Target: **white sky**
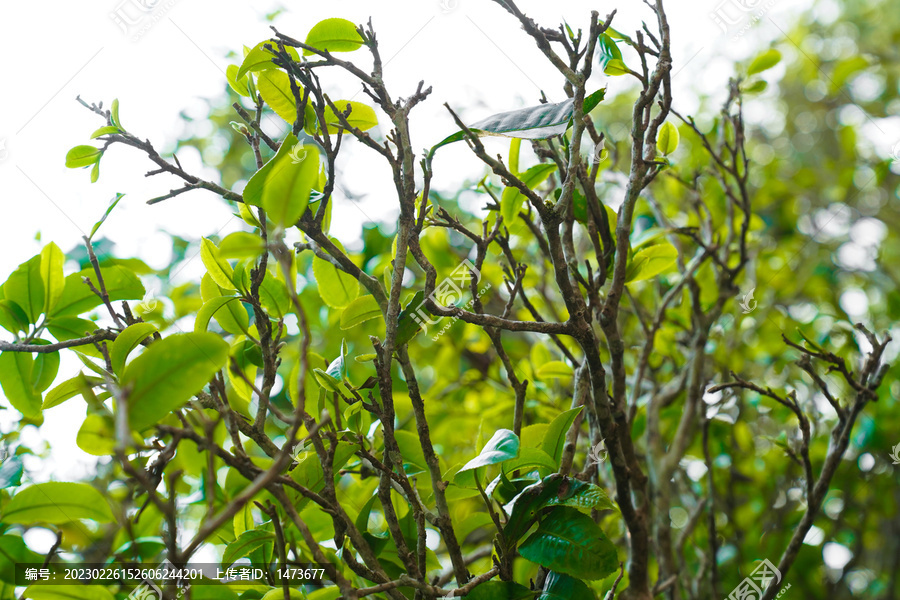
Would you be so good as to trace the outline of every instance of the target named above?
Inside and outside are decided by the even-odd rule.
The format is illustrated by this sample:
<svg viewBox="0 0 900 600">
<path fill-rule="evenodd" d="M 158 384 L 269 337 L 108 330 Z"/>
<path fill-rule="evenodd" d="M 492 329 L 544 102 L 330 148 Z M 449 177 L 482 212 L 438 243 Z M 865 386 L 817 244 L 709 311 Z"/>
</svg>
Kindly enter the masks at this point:
<svg viewBox="0 0 900 600">
<path fill-rule="evenodd" d="M 117 191 L 127 194 L 102 229 L 123 256 L 139 256 L 156 268 L 165 265 L 171 256 L 161 229 L 195 239 L 240 228 L 223 202 L 209 192 L 195 191 L 150 207 L 143 202 L 181 185 L 171 175 L 143 178 L 151 163 L 135 150 L 115 145 L 102 160 L 100 181 L 91 185 L 88 171 L 65 169 L 63 160 L 69 147 L 90 143 L 89 134 L 103 123 L 74 100 L 77 95 L 90 102 L 120 100 L 120 116 L 127 130 L 152 141 L 160 152 L 170 147 L 185 130 L 178 114 L 183 110 L 202 119 L 206 99 L 223 93 L 226 53 L 256 44 L 272 35 L 263 16 L 281 4 L 238 0 L 142 0 L 150 12 L 140 13 L 141 0 L 100 0 L 88 3 L 46 0 L 38 4 L 5 2 L 0 7 L 0 54 L 3 58 L 5 91 L 0 97 L 0 240 L 0 281 L 51 239 L 68 252 L 95 223 Z M 552 102 L 562 100 L 561 79 L 511 17 L 489 0 L 336 1 L 334 2 L 295 2 L 274 21 L 278 29 L 301 40 L 316 21 L 337 15 L 361 23 L 371 16 L 381 45 L 388 87 L 396 97 L 410 94 L 421 78 L 435 89 L 430 99 L 413 111 L 414 147 L 430 146 L 455 129 L 442 103 L 448 102 L 470 122 L 494 113 L 536 103 L 543 88 Z M 734 6 L 718 0 L 667 1 L 672 30 L 676 108 L 685 114 L 697 110 L 698 92 L 718 95 L 733 72 L 732 64 L 780 38 L 809 0 L 746 0 L 767 15 L 734 40 L 741 26 L 751 24 L 751 14 L 724 34 L 708 15 L 718 9 L 734 15 Z M 341 161 L 348 175 L 341 184 L 361 201 L 355 208 L 338 195 L 334 233 L 351 246 L 368 214 L 374 219 L 390 221 L 395 203 L 388 175 L 376 154 L 350 143 Z M 546 27 L 565 19 L 573 28 L 586 28 L 591 8 L 603 17 L 619 4 L 613 27 L 632 36 L 644 18 L 655 32 L 650 11 L 640 0 L 611 2 L 520 0 L 519 7 Z M 62 449 L 44 464 L 31 464 L 33 477 L 76 477 L 95 462 L 75 446 L 75 435 L 85 412 L 77 398 L 47 412 L 42 434 Z M 436 162 L 435 189 L 449 189 L 483 170 L 462 144 L 444 149 Z M 191 149 L 178 155 L 187 171 L 214 180 L 216 176 Z M 608 97 L 626 88 L 626 77 L 609 79 L 598 73 L 593 88 L 609 84 Z M 332 98 L 351 98 L 359 88 L 336 76 Z M 131 30 L 134 41 L 118 27 L 111 15 L 123 17 L 148 16 Z M 57 383 L 77 373 L 78 363 L 64 359 Z M 199 259 L 182 275 L 196 277 L 201 267 Z M 831 11 L 833 0 L 818 1 L 816 10 Z M 346 58 L 365 58 L 364 49 Z M 507 146 L 498 140 L 497 152 Z"/>
</svg>

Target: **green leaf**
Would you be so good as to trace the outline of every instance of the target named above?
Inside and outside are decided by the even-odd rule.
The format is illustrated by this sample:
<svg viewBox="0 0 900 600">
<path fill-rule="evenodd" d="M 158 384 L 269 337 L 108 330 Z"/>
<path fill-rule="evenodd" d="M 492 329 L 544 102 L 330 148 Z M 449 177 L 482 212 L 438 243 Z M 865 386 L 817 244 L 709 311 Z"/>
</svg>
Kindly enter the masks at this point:
<svg viewBox="0 0 900 600">
<path fill-rule="evenodd" d="M 465 596 L 466 600 L 533 600 L 536 593 L 521 584 L 510 581 L 488 581 L 477 586 Z"/>
<path fill-rule="evenodd" d="M 226 69 L 226 78 L 230 87 L 240 96 L 249 97 L 253 97 L 250 91 L 249 84 L 249 76 L 246 75 L 238 79 L 237 75 L 239 70 L 239 65 L 229 65 Z"/>
<path fill-rule="evenodd" d="M 469 130 L 478 137 L 489 136 L 498 136 L 527 139 L 544 139 L 563 134 L 568 128 L 574 113 L 574 102 L 571 98 L 557 104 L 544 104 L 493 115 L 468 126 Z M 605 88 L 596 91 L 585 98 L 582 109 L 586 115 L 605 97 Z M 465 139 L 466 135 L 463 130 L 449 136 L 433 147 L 429 153 L 430 157 L 436 150 L 444 145 Z"/>
<path fill-rule="evenodd" d="M 93 146 L 87 145 L 78 145 L 69 150 L 66 156 L 65 166 L 69 168 L 78 168 L 92 165 L 101 159 L 103 151 Z"/>
<path fill-rule="evenodd" d="M 519 552 L 524 558 L 551 570 L 566 574 L 579 579 L 594 580 L 601 579 L 618 570 L 618 560 L 616 548 L 599 527 L 590 517 L 572 508 L 566 507 L 555 507 L 540 523 L 538 529 L 519 546 Z"/>
<path fill-rule="evenodd" d="M 67 276 L 62 295 L 52 311 L 53 316 L 78 315 L 100 305 L 102 301 L 81 279 L 87 276 L 95 288 L 99 289 L 97 277 L 92 267 Z M 110 301 L 140 299 L 144 298 L 145 290 L 138 277 L 130 270 L 121 266 L 114 265 L 100 268 Z"/>
<path fill-rule="evenodd" d="M 608 33 L 604 33 L 599 36 L 598 43 L 598 56 L 602 67 L 605 74 L 612 76 L 620 76 L 628 73 L 628 69 L 623 60 L 621 52 L 613 38 Z"/>
<path fill-rule="evenodd" d="M 519 455 L 515 458 L 504 463 L 502 468 L 505 473 L 510 473 L 517 470 L 527 473 L 537 468 L 544 476 L 558 468 L 558 462 L 544 450 L 535 448 L 519 448 Z"/>
<path fill-rule="evenodd" d="M 269 218 L 277 225 L 285 228 L 294 226 L 307 209 L 310 194 L 319 177 L 319 154 L 318 147 L 314 145 L 295 146 L 292 156 L 276 157 L 277 162 L 266 177 L 261 196 L 261 203 Z"/>
<path fill-rule="evenodd" d="M 49 353 L 37 353 L 33 363 L 31 379 L 31 383 L 35 392 L 39 394 L 46 390 L 52 383 L 58 372 L 60 361 L 59 351 Z M 32 343 L 43 345 L 49 344 L 48 340 L 36 339 Z"/>
<path fill-rule="evenodd" d="M 596 596 L 592 590 L 582 581 L 571 577 L 562 573 L 552 571 L 547 574 L 542 594 L 537 600 L 596 600 Z"/>
<path fill-rule="evenodd" d="M 671 154 L 677 149 L 679 142 L 679 133 L 675 125 L 667 121 L 660 127 L 657 138 L 657 148 L 662 155 L 667 156 Z"/>
<path fill-rule="evenodd" d="M 535 376 L 540 379 L 559 378 L 565 378 L 572 377 L 573 373 L 573 370 L 571 366 L 561 361 L 549 361 L 536 370 Z"/>
<path fill-rule="evenodd" d="M 741 86 L 741 91 L 746 94 L 761 93 L 767 89 L 768 83 L 764 80 L 760 79 L 748 84 Z"/>
<path fill-rule="evenodd" d="M 675 264 L 677 257 L 677 249 L 669 243 L 663 243 L 645 248 L 635 253 L 626 271 L 626 283 L 649 279 L 665 271 Z"/>
<path fill-rule="evenodd" d="M 623 60 L 619 59 L 610 59 L 604 68 L 604 73 L 611 76 L 619 76 L 628 74 L 629 70 Z"/>
<path fill-rule="evenodd" d="M 201 248 L 200 253 L 201 259 L 209 274 L 216 284 L 225 289 L 233 290 L 237 289 L 233 280 L 233 270 L 230 264 L 220 255 L 218 247 L 208 238 L 203 237 L 201 240 Z"/>
<path fill-rule="evenodd" d="M 290 477 L 299 484 L 315 492 L 321 491 L 324 487 L 324 473 L 320 458 L 314 451 L 300 460 L 295 468 L 290 473 Z M 340 477 L 339 472 L 355 453 L 357 446 L 346 442 L 337 442 L 337 447 L 334 452 L 333 472 L 336 477 Z M 307 497 L 300 497 L 296 505 L 297 511 L 302 511 L 309 501 Z"/>
<path fill-rule="evenodd" d="M 99 159 L 94 165 L 91 171 L 91 183 L 95 183 L 98 180 L 99 176 L 99 168 L 100 164 Z"/>
<path fill-rule="evenodd" d="M 75 396 L 83 393 L 94 387 L 104 382 L 101 378 L 86 377 L 83 372 L 78 375 L 66 381 L 61 383 L 48 392 L 45 398 L 42 406 L 42 410 L 54 407 Z"/>
<path fill-rule="evenodd" d="M 427 462 L 422 448 L 420 439 L 418 435 L 410 431 L 402 430 L 397 430 L 394 434 L 404 462 L 415 466 L 419 472 L 424 472 L 428 470 Z M 408 469 L 407 474 L 411 474 Z"/>
<path fill-rule="evenodd" d="M 276 154 L 259 169 L 248 181 L 242 193 L 245 203 L 254 206 L 261 206 L 263 189 L 267 177 L 277 163 L 285 159 L 291 160 L 291 155 L 295 147 L 302 148 L 302 146 L 298 146 L 298 139 L 292 134 L 288 134 L 283 141 Z"/>
<path fill-rule="evenodd" d="M 99 491 L 85 483 L 57 482 L 48 482 L 32 485 L 20 490 L 4 508 L 2 512 L 2 521 L 6 523 L 16 523 L 28 525 L 39 523 L 61 524 L 80 519 L 88 519 L 98 522 L 109 522 L 114 519 L 108 504 Z"/>
<path fill-rule="evenodd" d="M 322 388 L 332 392 L 341 392 L 340 381 L 320 368 L 313 368 L 313 374 L 316 381 Z"/>
<path fill-rule="evenodd" d="M 357 298 L 348 304 L 341 314 L 340 326 L 342 330 L 350 329 L 366 321 L 383 316 L 382 312 L 374 296 L 370 295 L 366 295 Z"/>
<path fill-rule="evenodd" d="M 366 132 L 379 124 L 374 109 L 365 104 L 346 100 L 338 100 L 333 103 L 337 110 L 344 114 L 349 104 L 351 111 L 346 117 L 347 122 L 352 126 Z M 340 119 L 332 110 L 330 106 L 326 106 L 324 113 L 325 121 L 329 127 L 342 127 Z"/>
<path fill-rule="evenodd" d="M 62 341 L 84 337 L 97 329 L 97 325 L 92 321 L 77 317 L 65 316 L 55 316 L 47 320 L 47 327 L 50 332 L 57 340 Z M 89 347 L 82 347 L 82 350 L 87 350 Z"/>
<path fill-rule="evenodd" d="M 567 433 L 583 407 L 576 407 L 576 408 L 565 411 L 559 415 L 549 424 L 540 447 L 558 464 L 561 459 Z"/>
<path fill-rule="evenodd" d="M 119 113 L 119 102 L 117 98 L 111 102 L 110 116 L 112 123 L 116 126 L 122 128 Z"/>
<path fill-rule="evenodd" d="M 509 226 L 518 215 L 524 201 L 525 197 L 517 187 L 509 186 L 504 189 L 501 197 L 500 210 L 505 223 Z M 543 163 L 531 167 L 518 177 L 529 189 L 534 189 L 548 178 L 558 167 L 552 163 Z"/>
<path fill-rule="evenodd" d="M 512 138 L 510 142 L 510 150 L 508 163 L 508 167 L 511 173 L 515 174 L 519 174 L 519 160 L 521 144 L 521 138 Z"/>
<path fill-rule="evenodd" d="M 260 301 L 263 307 L 271 317 L 280 318 L 287 314 L 291 309 L 292 303 L 286 286 L 282 281 L 271 276 L 268 276 L 264 278 L 259 290 Z"/>
<path fill-rule="evenodd" d="M 428 314 L 423 306 L 424 298 L 424 291 L 417 291 L 413 297 L 403 310 L 399 313 L 395 345 L 399 347 L 409 342 L 418 332 L 422 327 L 423 316 Z M 424 318 L 430 318 L 429 315 Z"/>
<path fill-rule="evenodd" d="M 194 327 L 194 332 L 204 332 L 208 330 L 209 320 L 218 314 L 216 321 L 225 331 L 235 334 L 246 333 L 249 327 L 249 317 L 243 308 L 237 296 L 221 296 L 212 298 L 203 304 L 196 317 Z M 231 303 L 237 299 L 238 303 Z"/>
<path fill-rule="evenodd" d="M 318 257 L 313 257 L 313 272 L 320 296 L 325 304 L 332 308 L 339 309 L 349 306 L 352 301 L 357 298 L 359 291 L 359 283 L 356 278 L 340 270 L 330 262 Z M 329 238 L 341 251 L 344 251 L 343 245 L 335 238 Z"/>
<path fill-rule="evenodd" d="M 93 227 L 89 236 L 91 240 L 99 228 L 105 221 L 115 207 L 118 203 L 125 195 L 118 192 L 115 197 L 111 200 L 109 205 L 103 216 L 101 218 Z"/>
<path fill-rule="evenodd" d="M 317 23 L 308 34 L 304 44 L 322 51 L 333 52 L 350 52 L 359 49 L 364 41 L 357 30 L 356 25 L 346 19 L 338 18 L 328 18 Z M 303 52 L 305 57 L 316 53 L 307 50 Z"/>
<path fill-rule="evenodd" d="M 230 234 L 221 241 L 218 248 L 220 257 L 224 259 L 233 258 L 255 258 L 261 255 L 265 250 L 265 245 L 263 241 L 259 236 L 246 232 L 239 231 Z"/>
<path fill-rule="evenodd" d="M 747 75 L 751 76 L 767 70 L 777 65 L 781 60 L 782 56 L 780 52 L 774 48 L 766 51 L 754 58 L 747 70 Z"/>
<path fill-rule="evenodd" d="M 481 451 L 478 456 L 468 462 L 459 472 L 460 473 L 489 465 L 498 464 L 516 457 L 519 451 L 519 437 L 513 432 L 506 429 L 498 429 Z"/>
<path fill-rule="evenodd" d="M 272 40 L 265 40 L 253 47 L 245 57 L 234 78 L 236 82 L 242 80 L 248 73 L 281 68 L 271 61 L 276 57 L 275 53 L 279 50 L 277 42 Z M 299 60 L 299 55 L 296 49 L 285 45 L 286 52 L 295 60 Z"/>
<path fill-rule="evenodd" d="M 290 86 L 290 79 L 286 72 L 274 70 L 260 72 L 257 78 L 259 92 L 266 104 L 281 118 L 291 125 L 296 121 L 297 114 L 295 97 Z"/>
<path fill-rule="evenodd" d="M 14 455 L 5 459 L 0 466 L 0 489 L 6 489 L 12 487 L 17 487 L 21 484 L 21 480 L 24 470 L 24 464 L 19 456 Z M 0 554 L 2 554 L 2 548 L 0 548 Z"/>
<path fill-rule="evenodd" d="M 51 586 L 38 584 L 27 587 L 23 596 L 31 600 L 115 600 L 115 596 L 105 588 L 99 585 L 53 585 Z"/>
<path fill-rule="evenodd" d="M 172 411 L 178 408 L 203 388 L 216 372 L 225 366 L 228 353 L 228 343 L 217 335 L 210 333 L 184 333 L 170 336 L 154 343 L 127 365 L 120 379 L 121 385 L 128 389 L 128 416 L 130 426 L 136 430 L 142 430 L 153 425 Z"/>
<path fill-rule="evenodd" d="M 21 332 L 27 332 L 29 328 L 29 319 L 21 307 L 11 300 L 5 299 L 0 299 L 0 326 L 14 334 Z"/>
<path fill-rule="evenodd" d="M 42 563 L 44 558 L 29 549 L 21 536 L 8 534 L 0 536 L 0 581 L 11 583 L 15 583 L 15 563 Z"/>
<path fill-rule="evenodd" d="M 604 490 L 595 485 L 555 473 L 546 477 L 541 481 L 525 488 L 504 508 L 510 516 L 504 529 L 504 534 L 508 539 L 516 540 L 526 533 L 544 509 L 555 506 L 565 506 L 585 511 L 594 510 L 617 510 Z"/>
<path fill-rule="evenodd" d="M 5 396 L 12 406 L 28 418 L 33 419 L 38 418 L 41 414 L 41 397 L 31 384 L 34 364 L 31 354 L 18 352 L 1 352 L 0 357 L 0 382 Z"/>
<path fill-rule="evenodd" d="M 224 552 L 221 565 L 224 570 L 232 565 L 238 559 L 248 555 L 254 550 L 268 543 L 273 543 L 275 539 L 274 533 L 262 530 L 252 529 L 241 533 L 235 541 L 227 545 Z"/>
<path fill-rule="evenodd" d="M 158 331 L 157 327 L 151 323 L 136 323 L 129 326 L 120 333 L 112 344 L 109 351 L 110 359 L 114 373 L 121 374 L 123 370 L 127 356 L 132 351 L 149 336 Z"/>
<path fill-rule="evenodd" d="M 121 133 L 121 131 L 118 127 L 114 126 L 103 126 L 94 131 L 91 135 L 89 139 L 95 139 L 101 136 L 106 135 Z"/>
<path fill-rule="evenodd" d="M 77 434 L 76 443 L 79 448 L 88 454 L 95 456 L 108 456 L 114 454 L 116 444 L 115 433 L 115 426 L 110 416 L 98 414 L 88 414 Z"/>
<path fill-rule="evenodd" d="M 30 323 L 36 323 L 44 307 L 44 294 L 43 281 L 41 275 L 41 256 L 37 255 L 18 266 L 3 285 L 3 294 L 4 298 L 16 303 L 24 312 Z"/>
<path fill-rule="evenodd" d="M 65 282 L 63 267 L 65 260 L 65 256 L 56 244 L 52 242 L 44 247 L 41 253 L 41 259 L 40 272 L 43 285 L 44 295 L 43 313 L 50 314 L 50 310 L 55 306 L 62 294 Z"/>
</svg>

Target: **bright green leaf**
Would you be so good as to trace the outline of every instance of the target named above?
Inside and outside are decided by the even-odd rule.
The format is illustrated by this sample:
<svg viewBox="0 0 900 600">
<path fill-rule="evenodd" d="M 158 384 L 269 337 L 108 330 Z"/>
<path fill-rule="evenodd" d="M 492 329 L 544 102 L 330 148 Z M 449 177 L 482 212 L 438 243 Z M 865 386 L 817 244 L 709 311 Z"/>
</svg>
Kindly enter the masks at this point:
<svg viewBox="0 0 900 600">
<path fill-rule="evenodd" d="M 153 425 L 173 410 L 177 409 L 203 388 L 216 372 L 225 366 L 228 353 L 228 343 L 213 333 L 186 333 L 172 335 L 154 343 L 127 365 L 120 379 L 121 385 L 128 390 L 128 416 L 130 426 L 137 431 Z"/>
<path fill-rule="evenodd" d="M 149 336 L 158 331 L 156 326 L 151 323 L 136 323 L 129 326 L 120 333 L 112 344 L 109 353 L 114 373 L 121 374 L 124 367 L 127 356 L 132 351 Z"/>
<path fill-rule="evenodd" d="M 78 168 L 92 165 L 100 160 L 103 153 L 101 149 L 88 145 L 78 145 L 69 150 L 66 156 L 65 166 L 69 168 Z"/>
<path fill-rule="evenodd" d="M 333 52 L 350 52 L 359 49 L 364 41 L 354 24 L 346 19 L 338 18 L 328 18 L 317 23 L 308 34 L 304 44 L 322 51 Z M 308 50 L 303 50 L 304 57 L 315 54 Z"/>
<path fill-rule="evenodd" d="M 346 308 L 342 311 L 340 325 L 343 330 L 350 329 L 366 321 L 383 316 L 382 312 L 374 296 L 370 295 L 367 295 L 357 298 L 348 304 Z"/>
<path fill-rule="evenodd" d="M 679 142 L 679 134 L 676 126 L 670 122 L 667 121 L 660 127 L 657 138 L 657 148 L 661 154 L 667 156 L 671 154 L 677 149 Z"/>
<path fill-rule="evenodd" d="M 2 512 L 2 521 L 6 523 L 18 523 L 28 525 L 38 523 L 62 524 L 81 519 L 88 519 L 98 522 L 108 522 L 114 520 L 108 504 L 99 491 L 85 483 L 57 482 L 48 482 L 32 485 L 20 490 L 4 508 Z"/>
<path fill-rule="evenodd" d="M 778 50 L 772 48 L 755 57 L 748 68 L 747 75 L 751 76 L 769 69 L 775 66 L 781 61 L 782 55 Z"/>
</svg>

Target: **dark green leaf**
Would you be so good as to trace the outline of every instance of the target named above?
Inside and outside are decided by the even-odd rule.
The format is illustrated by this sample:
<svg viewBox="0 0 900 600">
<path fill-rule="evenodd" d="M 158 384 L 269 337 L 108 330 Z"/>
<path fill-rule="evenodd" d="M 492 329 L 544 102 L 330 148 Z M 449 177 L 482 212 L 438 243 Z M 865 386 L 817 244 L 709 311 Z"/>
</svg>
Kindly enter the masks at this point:
<svg viewBox="0 0 900 600">
<path fill-rule="evenodd" d="M 592 590 L 582 581 L 561 573 L 550 571 L 545 580 L 543 591 L 538 600 L 596 600 L 596 596 Z"/>
<path fill-rule="evenodd" d="M 538 529 L 519 546 L 521 556 L 548 569 L 566 574 L 579 579 L 595 580 L 604 578 L 618 569 L 618 560 L 616 548 L 599 527 L 590 517 L 572 508 L 566 507 L 555 507 L 540 523 Z"/>
</svg>

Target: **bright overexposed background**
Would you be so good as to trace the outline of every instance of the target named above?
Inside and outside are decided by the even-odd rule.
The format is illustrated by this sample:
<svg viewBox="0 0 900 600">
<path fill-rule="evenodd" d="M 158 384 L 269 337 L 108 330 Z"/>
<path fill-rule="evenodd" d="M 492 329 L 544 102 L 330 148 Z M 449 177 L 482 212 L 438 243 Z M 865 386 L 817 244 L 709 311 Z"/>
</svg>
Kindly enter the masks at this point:
<svg viewBox="0 0 900 600">
<path fill-rule="evenodd" d="M 361 24 L 371 17 L 380 42 L 388 89 L 396 96 L 409 96 L 421 79 L 434 88 L 431 97 L 413 111 L 414 148 L 428 148 L 455 129 L 443 104 L 447 102 L 470 122 L 501 111 L 538 103 L 542 89 L 550 101 L 563 101 L 562 80 L 511 16 L 490 0 L 403 0 L 278 3 L 239 0 L 101 0 L 89 3 L 47 0 L 38 4 L 6 2 L 0 8 L 0 40 L 5 92 L 0 97 L 0 238 L 0 281 L 51 240 L 67 252 L 78 244 L 118 191 L 127 195 L 104 226 L 103 234 L 116 244 L 116 255 L 140 257 L 153 267 L 166 266 L 172 254 L 164 231 L 190 238 L 231 232 L 242 226 L 225 203 L 209 192 L 195 191 L 150 207 L 144 201 L 182 185 L 169 175 L 144 178 L 151 165 L 140 152 L 117 145 L 102 159 L 100 181 L 91 185 L 87 171 L 64 168 L 66 150 L 87 140 L 102 121 L 75 101 L 77 94 L 88 102 L 120 100 L 120 116 L 127 129 L 165 151 L 187 132 L 181 113 L 202 120 L 210 100 L 223 96 L 226 66 L 238 60 L 227 56 L 271 36 L 267 14 L 284 9 L 272 22 L 281 31 L 301 40 L 318 20 L 337 15 Z M 750 15 L 724 32 L 709 15 L 725 5 L 721 0 L 667 1 L 672 30 L 675 107 L 684 115 L 697 111 L 702 97 L 721 98 L 735 64 L 784 37 L 797 15 L 810 8 L 810 0 L 757 2 L 764 15 L 756 21 Z M 392 222 L 396 204 L 388 173 L 377 155 L 350 142 L 339 165 L 346 174 L 337 193 L 334 233 L 352 248 L 364 221 Z M 75 437 L 86 407 L 72 400 L 47 412 L 43 429 L 26 428 L 26 444 L 49 439 L 54 448 L 51 460 L 27 463 L 30 479 L 88 476 L 97 460 L 76 448 Z M 616 7 L 615 29 L 633 35 L 644 19 L 655 32 L 653 15 L 642 1 L 520 0 L 519 7 L 545 27 L 565 21 L 574 28 L 586 28 L 591 9 L 603 17 Z M 447 190 L 484 171 L 462 144 L 443 150 L 433 186 Z M 218 177 L 196 150 L 186 148 L 178 157 L 187 171 L 214 181 Z M 609 85 L 608 96 L 632 89 L 626 77 L 608 78 L 597 72 L 591 89 Z M 349 98 L 359 93 L 359 86 L 334 74 L 332 98 Z M 837 7 L 829 0 L 822 0 L 814 8 L 825 20 L 837 18 Z M 64 357 L 58 382 L 75 374 L 80 364 Z M 0 425 L 7 431 L 15 420 L 15 410 L 0 411 Z M 179 276 L 194 277 L 198 271 L 187 267 Z M 279 134 L 276 122 L 264 125 L 275 136 Z"/>
</svg>

